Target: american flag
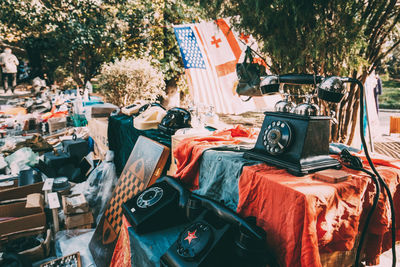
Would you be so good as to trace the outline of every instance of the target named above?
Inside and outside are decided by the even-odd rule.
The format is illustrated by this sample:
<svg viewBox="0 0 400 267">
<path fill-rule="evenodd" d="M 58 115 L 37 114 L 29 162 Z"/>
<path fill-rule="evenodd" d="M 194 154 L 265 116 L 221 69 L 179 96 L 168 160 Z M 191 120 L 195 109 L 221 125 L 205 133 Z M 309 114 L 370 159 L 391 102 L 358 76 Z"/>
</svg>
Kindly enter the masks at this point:
<svg viewBox="0 0 400 267">
<path fill-rule="evenodd" d="M 183 25 L 174 27 L 175 34 L 181 53 L 185 69 L 187 80 L 195 102 L 202 103 L 210 106 L 214 106 L 217 113 L 239 114 L 247 111 L 262 110 L 267 106 L 264 97 L 254 98 L 247 102 L 243 102 L 235 92 L 237 79 L 236 70 L 236 65 L 242 58 L 247 44 L 252 47 L 256 46 L 256 42 L 251 37 L 244 34 L 238 34 L 230 28 L 228 19 L 219 19 L 215 21 Z"/>
</svg>

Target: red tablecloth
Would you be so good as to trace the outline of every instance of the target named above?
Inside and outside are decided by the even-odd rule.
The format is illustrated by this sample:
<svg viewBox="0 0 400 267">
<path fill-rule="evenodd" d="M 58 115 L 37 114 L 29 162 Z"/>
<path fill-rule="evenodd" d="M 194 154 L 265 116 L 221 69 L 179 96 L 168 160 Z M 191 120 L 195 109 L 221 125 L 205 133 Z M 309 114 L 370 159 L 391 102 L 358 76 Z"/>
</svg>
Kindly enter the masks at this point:
<svg viewBox="0 0 400 267">
<path fill-rule="evenodd" d="M 282 266 L 321 266 L 319 252 L 342 251 L 352 249 L 359 230 L 360 218 L 371 207 L 374 189 L 373 183 L 369 177 L 363 173 L 344 168 L 343 169 L 354 174 L 353 178 L 347 181 L 335 184 L 327 183 L 312 179 L 312 175 L 297 177 L 289 174 L 284 170 L 269 166 L 265 164 L 244 167 L 239 183 L 239 202 L 237 212 L 244 216 L 255 216 L 259 226 L 266 230 L 268 243 Z M 382 194 L 376 211 L 372 219 L 369 229 L 370 234 L 366 242 L 366 256 L 367 264 L 378 264 L 380 252 L 390 248 L 390 210 L 386 195 Z M 400 192 L 399 170 L 385 166 L 379 166 L 378 170 L 389 186 L 396 204 L 396 214 L 398 219 L 400 214 L 399 198 Z"/>
</svg>

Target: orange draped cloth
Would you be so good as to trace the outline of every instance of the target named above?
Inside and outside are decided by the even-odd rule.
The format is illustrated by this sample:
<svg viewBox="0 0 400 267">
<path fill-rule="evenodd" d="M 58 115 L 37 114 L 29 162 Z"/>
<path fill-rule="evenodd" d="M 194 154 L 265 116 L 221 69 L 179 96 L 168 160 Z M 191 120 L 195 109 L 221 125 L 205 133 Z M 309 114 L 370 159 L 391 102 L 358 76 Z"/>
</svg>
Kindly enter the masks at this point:
<svg viewBox="0 0 400 267">
<path fill-rule="evenodd" d="M 128 228 L 131 226 L 125 217 L 124 215 L 122 220 L 123 222 L 121 229 L 113 254 L 112 259 L 110 263 L 110 267 L 131 267 L 131 256 L 130 258 L 131 253 L 130 242 Z"/>
<path fill-rule="evenodd" d="M 267 232 L 267 240 L 268 244 L 282 266 L 305 266 L 309 267 L 321 266 L 319 252 L 326 252 L 351 250 L 359 233 L 360 218 L 365 218 L 366 213 L 372 205 L 375 188 L 371 178 L 364 173 L 342 168 L 353 175 L 353 178 L 343 182 L 335 184 L 314 180 L 311 175 L 300 177 L 294 176 L 283 170 L 263 164 L 256 165 L 244 167 L 239 182 L 239 201 L 237 212 L 244 216 L 253 216 L 257 218 L 257 224 Z M 390 210 L 386 195 L 381 194 L 377 208 L 372 218 L 368 229 L 369 235 L 365 242 L 366 246 L 365 261 L 369 264 L 379 264 L 379 255 L 385 250 L 389 249 L 391 244 L 390 229 Z M 382 166 L 378 166 L 378 171 L 389 186 L 396 205 L 396 217 L 400 218 L 400 178 L 398 169 Z M 399 236 L 400 231 L 396 231 Z"/>
</svg>

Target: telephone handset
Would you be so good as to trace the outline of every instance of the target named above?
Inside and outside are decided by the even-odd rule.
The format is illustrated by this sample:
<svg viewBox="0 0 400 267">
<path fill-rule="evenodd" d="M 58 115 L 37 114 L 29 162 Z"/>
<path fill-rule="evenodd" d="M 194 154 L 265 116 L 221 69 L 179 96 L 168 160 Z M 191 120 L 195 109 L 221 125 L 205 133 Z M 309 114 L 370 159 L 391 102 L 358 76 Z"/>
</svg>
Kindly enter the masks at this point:
<svg viewBox="0 0 400 267">
<path fill-rule="evenodd" d="M 182 108 L 178 107 L 174 107 L 174 108 L 169 109 L 164 117 L 158 126 L 158 128 L 160 131 L 165 133 L 169 135 L 173 135 L 178 129 L 185 128 L 190 128 L 191 126 L 191 114 L 186 110 Z"/>
<path fill-rule="evenodd" d="M 161 266 L 222 266 L 229 262 L 229 266 L 264 266 L 267 253 L 265 247 L 266 243 L 265 232 L 259 227 L 242 218 L 230 209 L 215 201 L 191 192 L 182 186 L 179 181 L 168 176 L 164 176 L 151 186 L 127 202 L 123 204 L 123 212 L 137 233 L 141 234 L 158 230 L 187 222 L 191 222 L 181 233 L 175 242 L 161 258 Z"/>
</svg>

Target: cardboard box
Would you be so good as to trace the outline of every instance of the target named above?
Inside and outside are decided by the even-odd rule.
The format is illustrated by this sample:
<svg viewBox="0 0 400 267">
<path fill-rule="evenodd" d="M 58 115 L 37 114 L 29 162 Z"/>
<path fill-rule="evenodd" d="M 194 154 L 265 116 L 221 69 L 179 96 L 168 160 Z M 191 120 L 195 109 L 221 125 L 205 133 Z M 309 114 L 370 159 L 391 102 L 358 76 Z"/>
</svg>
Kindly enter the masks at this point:
<svg viewBox="0 0 400 267">
<path fill-rule="evenodd" d="M 400 116 L 390 116 L 390 128 L 389 132 L 390 134 L 393 133 L 400 133 Z"/>
<path fill-rule="evenodd" d="M 27 195 L 26 206 L 24 207 L 29 208 L 39 207 L 43 209 L 44 209 L 44 197 L 42 194 L 38 193 L 35 193 Z"/>
<path fill-rule="evenodd" d="M 173 154 L 174 151 L 178 146 L 181 141 L 187 138 L 195 137 L 199 137 L 206 136 L 211 134 L 211 132 L 207 132 L 203 133 L 193 133 L 176 135 L 172 135 L 171 138 L 171 162 L 169 170 L 168 169 L 167 175 L 171 175 L 171 176 L 175 174 L 177 170 L 177 162 Z"/>
<path fill-rule="evenodd" d="M 18 187 L 18 178 L 11 180 L 13 179 L 7 180 L 1 180 L 3 178 L 0 178 L 0 187 L 0 191 L 6 190 L 12 188 Z"/>
<path fill-rule="evenodd" d="M 93 139 L 94 140 L 100 154 L 102 155 L 106 153 L 109 149 L 108 148 L 108 118 L 99 118 L 97 119 L 93 119 L 89 120 L 88 124 L 89 134 Z"/>
<path fill-rule="evenodd" d="M 94 222 L 92 213 L 90 212 L 88 212 L 86 213 L 74 215 L 66 215 L 65 218 L 65 224 L 67 229 L 71 229 L 76 228 L 80 226 L 86 225 L 90 224 L 90 225 Z"/>
<path fill-rule="evenodd" d="M 64 214 L 67 215 L 80 214 L 89 212 L 89 205 L 86 199 L 83 194 L 73 194 L 75 195 L 63 196 L 62 197 L 62 202 Z"/>
<path fill-rule="evenodd" d="M 0 191 L 0 201 L 16 199 L 25 198 L 30 194 L 37 193 L 41 193 L 44 182 L 39 182 L 41 183 L 37 183 L 29 185 L 18 187 L 8 189 Z"/>
<path fill-rule="evenodd" d="M 26 208 L 26 201 L 24 202 L 19 202 L 0 206 L 0 217 L 7 218 L 11 218 L 7 220 L 0 221 L 0 238 L 2 241 L 6 241 L 17 236 L 19 237 L 28 235 L 35 231 L 42 229 L 43 232 L 46 224 L 46 216 L 42 208 L 38 207 L 30 208 Z"/>
<path fill-rule="evenodd" d="M 54 117 L 56 118 L 51 118 L 48 120 L 49 130 L 50 133 L 53 133 L 58 130 L 66 128 L 67 123 L 66 118 L 67 117 Z"/>
<path fill-rule="evenodd" d="M 92 224 L 88 224 L 86 225 L 82 225 L 71 228 L 68 228 L 68 230 L 81 229 L 91 229 L 93 228 Z"/>
<path fill-rule="evenodd" d="M 46 237 L 44 241 L 42 243 L 37 246 L 30 249 L 25 250 L 21 252 L 18 253 L 25 256 L 32 262 L 35 262 L 41 260 L 42 260 L 48 257 L 50 253 L 51 230 L 47 229 L 46 233 Z"/>
</svg>

